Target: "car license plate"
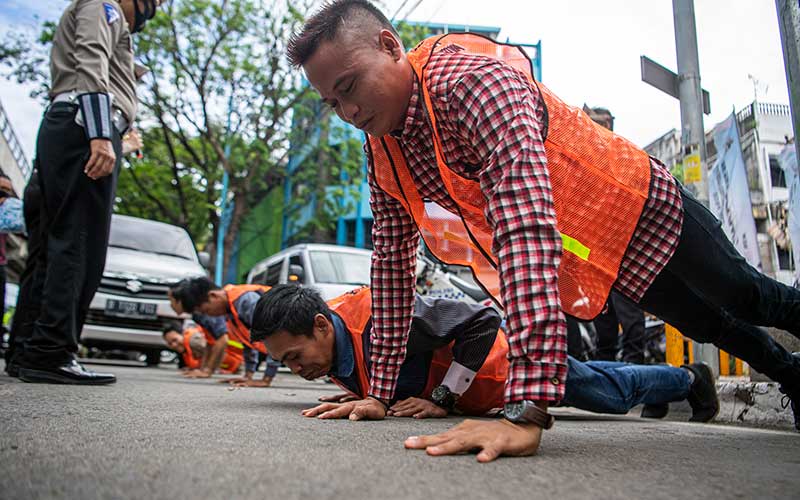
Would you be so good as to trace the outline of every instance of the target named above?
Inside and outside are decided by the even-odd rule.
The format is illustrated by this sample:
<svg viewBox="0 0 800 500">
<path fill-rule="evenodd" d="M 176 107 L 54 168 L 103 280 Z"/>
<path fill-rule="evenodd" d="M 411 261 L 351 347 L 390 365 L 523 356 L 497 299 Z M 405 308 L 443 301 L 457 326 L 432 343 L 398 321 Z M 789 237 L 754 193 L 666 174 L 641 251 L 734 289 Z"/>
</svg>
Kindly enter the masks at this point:
<svg viewBox="0 0 800 500">
<path fill-rule="evenodd" d="M 111 299 L 107 299 L 106 303 L 105 312 L 107 315 L 126 318 L 147 319 L 155 319 L 157 316 L 157 304 L 126 301 Z"/>
</svg>

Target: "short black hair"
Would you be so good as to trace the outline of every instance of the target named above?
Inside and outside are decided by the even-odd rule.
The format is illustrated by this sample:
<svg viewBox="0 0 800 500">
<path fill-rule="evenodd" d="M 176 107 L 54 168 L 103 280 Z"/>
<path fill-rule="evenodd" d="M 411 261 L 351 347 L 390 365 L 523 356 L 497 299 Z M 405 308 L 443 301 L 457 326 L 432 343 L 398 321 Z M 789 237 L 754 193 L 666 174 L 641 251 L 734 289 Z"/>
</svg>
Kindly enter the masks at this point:
<svg viewBox="0 0 800 500">
<path fill-rule="evenodd" d="M 165 337 L 168 332 L 174 331 L 180 334 L 183 329 L 180 323 L 176 321 L 169 321 L 164 324 L 162 331 L 162 336 Z"/>
<path fill-rule="evenodd" d="M 274 287 L 264 294 L 257 303 L 254 312 L 253 324 L 250 333 L 252 341 L 258 341 L 284 330 L 295 336 L 313 336 L 314 317 L 318 314 L 322 314 L 330 321 L 332 312 L 317 290 L 295 284 L 282 284 Z"/>
<path fill-rule="evenodd" d="M 339 32 L 339 28 L 344 25 L 346 21 L 354 19 L 358 15 L 366 15 L 372 18 L 383 29 L 387 29 L 399 37 L 392 23 L 380 10 L 367 0 L 334 0 L 326 3 L 306 21 L 300 31 L 290 37 L 287 50 L 289 62 L 295 67 L 300 67 L 314 54 L 321 42 L 333 40 Z"/>
<path fill-rule="evenodd" d="M 173 297 L 180 303 L 185 311 L 190 312 L 194 312 L 197 307 L 208 301 L 208 292 L 220 289 L 215 283 L 205 276 L 200 277 L 186 278 L 170 289 Z"/>
</svg>

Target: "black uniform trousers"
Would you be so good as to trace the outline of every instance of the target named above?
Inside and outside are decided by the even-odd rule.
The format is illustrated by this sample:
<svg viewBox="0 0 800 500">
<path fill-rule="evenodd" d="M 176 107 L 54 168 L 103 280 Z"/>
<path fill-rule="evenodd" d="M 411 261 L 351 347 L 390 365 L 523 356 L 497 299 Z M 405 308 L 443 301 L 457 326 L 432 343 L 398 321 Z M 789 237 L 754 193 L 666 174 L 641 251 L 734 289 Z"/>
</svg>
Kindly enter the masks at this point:
<svg viewBox="0 0 800 500">
<path fill-rule="evenodd" d="M 38 311 L 29 338 L 24 340 L 24 352 L 20 361 L 20 366 L 39 367 L 57 366 L 70 360 L 77 352 L 80 335 L 89 306 L 102 277 L 105 262 L 116 181 L 122 156 L 120 135 L 115 131 L 112 142 L 117 159 L 113 174 L 97 180 L 90 179 L 83 171 L 89 158 L 89 143 L 83 128 L 74 122 L 78 107 L 64 102 L 51 105 L 44 115 L 37 140 L 37 156 L 41 194 L 41 219 L 40 224 L 41 250 L 32 274 L 33 290 L 41 290 Z"/>
<path fill-rule="evenodd" d="M 594 323 L 598 338 L 597 360 L 616 361 L 620 348 L 619 326 L 622 326 L 622 362 L 644 364 L 645 330 L 645 321 L 644 312 L 632 301 L 618 292 L 612 290 L 608 300 L 607 309 L 595 318 Z"/>
<path fill-rule="evenodd" d="M 28 236 L 27 241 L 28 254 L 26 260 L 25 266 L 20 276 L 18 296 L 10 331 L 9 349 L 6 353 L 6 364 L 18 363 L 18 357 L 23 351 L 23 345 L 26 339 L 30 338 L 34 323 L 39 314 L 40 306 L 41 289 L 34 289 L 34 282 L 33 277 L 42 249 L 40 230 L 41 192 L 39 184 L 38 168 L 35 164 L 35 168 L 23 192 L 23 213 Z"/>
</svg>

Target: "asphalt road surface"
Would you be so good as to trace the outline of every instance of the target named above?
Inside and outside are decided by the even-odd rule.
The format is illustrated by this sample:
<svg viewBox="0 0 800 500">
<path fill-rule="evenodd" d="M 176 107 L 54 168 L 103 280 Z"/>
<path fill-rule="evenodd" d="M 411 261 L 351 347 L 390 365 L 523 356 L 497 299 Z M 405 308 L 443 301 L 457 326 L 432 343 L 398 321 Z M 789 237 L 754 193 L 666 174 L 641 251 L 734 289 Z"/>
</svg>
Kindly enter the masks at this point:
<svg viewBox="0 0 800 500">
<path fill-rule="evenodd" d="M 323 421 L 301 417 L 298 412 L 314 404 L 320 395 L 339 392 L 334 385 L 309 381 L 281 372 L 272 388 L 230 390 L 212 380 L 184 380 L 171 368 L 93 367 L 98 370 L 109 369 L 117 374 L 120 382 L 107 388 L 26 384 L 0 375 L 0 499 L 55 498 L 84 499 L 102 498 L 169 499 L 226 498 L 281 499 L 458 499 L 717 498 L 800 499 L 800 433 L 760 429 L 646 420 L 630 416 L 596 416 L 568 410 L 546 434 L 538 456 L 502 459 L 490 464 L 478 464 L 473 455 L 429 458 L 422 452 L 404 450 L 402 443 L 406 436 L 445 430 L 460 419 L 418 421 L 394 418 L 379 422 Z"/>
</svg>

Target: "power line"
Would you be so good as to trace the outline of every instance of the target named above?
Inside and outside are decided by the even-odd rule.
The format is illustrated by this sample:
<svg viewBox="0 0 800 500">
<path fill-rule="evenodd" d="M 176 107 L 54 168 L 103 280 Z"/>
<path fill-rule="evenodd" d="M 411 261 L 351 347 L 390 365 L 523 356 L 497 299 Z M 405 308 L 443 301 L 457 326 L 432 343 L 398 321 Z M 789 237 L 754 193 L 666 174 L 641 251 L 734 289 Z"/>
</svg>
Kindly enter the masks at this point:
<svg viewBox="0 0 800 500">
<path fill-rule="evenodd" d="M 408 0 L 403 0 L 403 1 L 391 18 L 391 19 L 389 20 L 394 21 L 397 16 L 402 9 L 407 4 Z"/>
</svg>

